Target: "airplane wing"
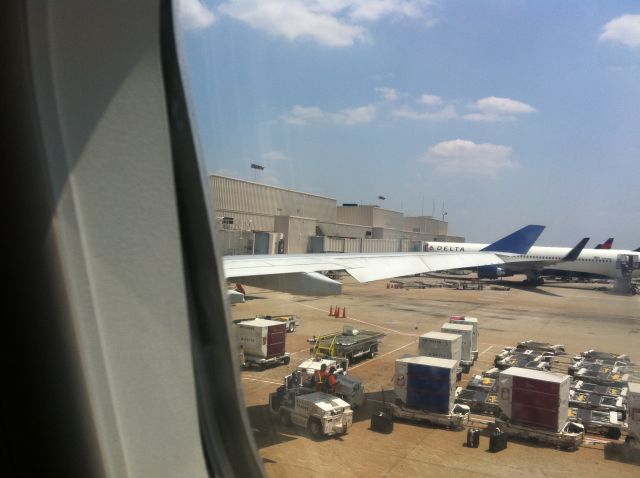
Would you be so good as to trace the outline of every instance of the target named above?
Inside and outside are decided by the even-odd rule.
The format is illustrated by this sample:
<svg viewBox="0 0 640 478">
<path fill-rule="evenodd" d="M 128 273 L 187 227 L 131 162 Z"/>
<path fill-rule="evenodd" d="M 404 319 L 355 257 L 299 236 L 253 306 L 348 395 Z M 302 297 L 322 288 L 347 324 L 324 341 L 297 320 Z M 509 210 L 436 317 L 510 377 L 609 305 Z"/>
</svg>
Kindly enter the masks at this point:
<svg viewBox="0 0 640 478">
<path fill-rule="evenodd" d="M 503 264 L 509 255 L 525 253 L 540 235 L 545 226 L 529 225 L 490 245 L 487 250 L 473 253 L 457 252 L 440 253 L 428 252 L 340 254 L 258 255 L 236 256 L 224 256 L 223 263 L 226 278 L 260 287 L 294 293 L 320 295 L 331 295 L 340 293 L 341 284 L 326 277 L 318 272 L 343 270 L 360 282 L 365 282 L 437 271 L 453 269 L 473 268 L 485 265 Z M 500 253 L 492 252 L 492 246 L 500 244 Z"/>
<path fill-rule="evenodd" d="M 256 276 L 343 270 L 360 282 L 366 282 L 427 272 L 433 272 L 443 270 L 475 267 L 483 265 L 498 264 L 505 262 L 498 254 L 481 252 L 473 253 L 460 253 L 409 252 L 405 253 L 334 254 L 267 255 L 233 256 L 223 257 L 225 276 L 229 279 L 239 279 Z"/>
</svg>

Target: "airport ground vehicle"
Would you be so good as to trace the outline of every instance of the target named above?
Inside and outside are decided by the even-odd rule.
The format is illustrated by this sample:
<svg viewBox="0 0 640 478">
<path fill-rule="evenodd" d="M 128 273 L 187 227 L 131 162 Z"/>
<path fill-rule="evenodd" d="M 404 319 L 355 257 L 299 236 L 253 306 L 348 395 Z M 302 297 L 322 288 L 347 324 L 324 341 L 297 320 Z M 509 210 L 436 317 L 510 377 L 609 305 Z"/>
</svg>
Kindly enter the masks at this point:
<svg viewBox="0 0 640 478">
<path fill-rule="evenodd" d="M 269 320 L 284 322 L 286 324 L 286 328 L 287 332 L 294 332 L 296 328 L 300 325 L 300 320 L 299 316 L 295 315 L 284 315 L 274 316 L 268 315 L 261 318 Z"/>
<path fill-rule="evenodd" d="M 354 409 L 363 405 L 365 401 L 364 387 L 361 380 L 347 374 L 348 363 L 347 359 L 333 358 L 318 358 L 303 361 L 297 368 L 292 376 L 296 383 L 306 387 L 311 388 L 312 378 L 315 372 L 319 370 L 323 364 L 328 368 L 335 367 L 336 371 L 336 386 L 335 395 L 344 400 Z"/>
<path fill-rule="evenodd" d="M 622 419 L 622 413 L 613 411 L 590 410 L 570 407 L 569 410 L 569 420 L 573 422 L 583 424 L 587 433 L 599 433 L 604 435 L 608 438 L 616 439 L 620 438 L 622 431 L 625 427 L 624 421 Z"/>
<path fill-rule="evenodd" d="M 460 429 L 468 422 L 470 411 L 468 406 L 456 403 L 448 413 L 438 413 L 425 410 L 419 410 L 406 407 L 402 402 L 397 401 L 388 405 L 388 414 L 395 418 L 403 419 L 413 421 L 423 421 L 435 425 L 455 429 Z"/>
<path fill-rule="evenodd" d="M 277 390 L 269 395 L 269 410 L 272 416 L 276 417 L 284 425 L 294 425 L 308 429 L 312 436 L 318 438 L 322 436 L 342 435 L 346 434 L 353 421 L 353 411 L 348 403 L 340 398 L 326 393 L 314 391 L 308 388 L 296 384 L 293 375 L 284 378 L 284 385 L 280 386 Z"/>
<path fill-rule="evenodd" d="M 300 320 L 299 316 L 295 315 L 281 315 L 277 316 L 267 315 L 261 315 L 255 317 L 239 319 L 234 320 L 233 323 L 237 324 L 243 322 L 251 321 L 257 318 L 274 321 L 283 322 L 286 324 L 286 328 L 285 328 L 287 332 L 294 332 L 297 327 L 300 326 Z"/>
<path fill-rule="evenodd" d="M 352 361 L 363 357 L 372 358 L 378 353 L 380 343 L 382 339 L 386 334 L 379 332 L 355 329 L 351 326 L 345 325 L 342 331 L 323 335 L 317 337 L 313 346 L 310 351 L 312 355 L 316 357 L 345 358 L 351 363 Z"/>
<path fill-rule="evenodd" d="M 640 384 L 632 382 L 629 385 L 627 419 L 628 434 L 625 440 L 624 444 L 612 443 L 608 443 L 605 448 L 605 457 L 612 458 L 617 457 L 621 457 L 626 461 L 640 463 Z"/>
<path fill-rule="evenodd" d="M 571 450 L 576 450 L 583 441 L 585 429 L 582 424 L 567 421 L 559 431 L 555 431 L 517 425 L 504 420 L 496 419 L 496 426 L 506 433 L 509 437 L 515 437 L 528 440 L 532 440 Z"/>
</svg>

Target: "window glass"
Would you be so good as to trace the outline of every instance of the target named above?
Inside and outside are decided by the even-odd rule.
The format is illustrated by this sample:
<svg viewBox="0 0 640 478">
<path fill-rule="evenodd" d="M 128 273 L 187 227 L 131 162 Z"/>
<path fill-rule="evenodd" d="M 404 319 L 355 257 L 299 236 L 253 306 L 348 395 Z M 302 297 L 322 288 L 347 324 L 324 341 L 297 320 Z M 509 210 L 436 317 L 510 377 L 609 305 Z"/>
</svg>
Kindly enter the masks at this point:
<svg viewBox="0 0 640 478">
<path fill-rule="evenodd" d="M 639 296 L 615 292 L 619 284 L 634 286 L 632 271 L 624 283 L 618 256 L 640 247 L 638 192 L 632 179 L 638 176 L 640 89 L 638 78 L 640 19 L 636 2 L 540 2 L 392 0 L 227 1 L 179 0 L 184 72 L 197 139 L 210 180 L 223 255 L 308 253 L 349 254 L 432 251 L 473 252 L 527 224 L 546 224 L 546 229 L 528 254 L 508 257 L 545 262 L 544 267 L 514 268 L 502 257 L 479 280 L 480 269 L 359 284 L 342 270 L 329 276 L 343 283 L 341 295 L 296 295 L 232 281 L 247 301 L 232 306 L 233 320 L 258 316 L 297 315 L 301 323 L 285 335 L 288 360 L 261 371 L 256 367 L 241 372 L 248 414 L 267 473 L 277 476 L 344 474 L 344 466 L 361 476 L 456 474 L 462 469 L 493 475 L 504 474 L 507 466 L 525 468 L 537 477 L 570 469 L 588 476 L 597 462 L 609 475 L 632 476 L 638 469 L 604 459 L 603 445 L 581 448 L 576 456 L 517 442 L 500 462 L 460 448 L 460 433 L 402 422 L 389 437 L 370 430 L 371 416 L 400 397 L 396 359 L 418 353 L 418 336 L 439 329 L 454 314 L 479 318 L 478 359 L 453 387 L 465 388 L 474 375 L 488 371 L 504 348 L 528 339 L 565 347 L 564 361 L 588 349 L 634 355 L 640 350 Z M 343 326 L 386 334 L 380 343 L 351 360 L 349 375 L 362 380 L 367 402 L 356 411 L 350 433 L 337 439 L 317 441 L 307 415 L 293 423 L 269 409 L 269 397 L 310 353 L 320 335 L 342 330 Z M 570 262 L 560 260 L 585 236 L 591 239 L 579 258 Z M 611 235 L 616 237 L 612 250 L 591 249 Z M 568 365 L 557 359 L 552 370 L 569 376 Z M 494 399 L 517 396 L 503 389 Z"/>
</svg>

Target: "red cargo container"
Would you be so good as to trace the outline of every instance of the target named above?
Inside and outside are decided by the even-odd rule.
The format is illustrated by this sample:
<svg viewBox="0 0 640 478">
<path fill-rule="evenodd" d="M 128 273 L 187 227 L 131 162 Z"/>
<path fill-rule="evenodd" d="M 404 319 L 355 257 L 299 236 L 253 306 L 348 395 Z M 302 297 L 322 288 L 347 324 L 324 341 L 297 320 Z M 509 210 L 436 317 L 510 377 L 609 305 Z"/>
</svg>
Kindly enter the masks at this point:
<svg viewBox="0 0 640 478">
<path fill-rule="evenodd" d="M 570 379 L 568 375 L 557 374 L 513 367 L 500 373 L 499 384 L 499 402 L 501 410 L 510 420 L 513 424 L 546 429 L 558 432 L 567 422 Z"/>
<path fill-rule="evenodd" d="M 267 359 L 282 356 L 285 352 L 286 328 L 286 324 L 282 322 L 260 319 L 240 322 L 236 326 L 239 343 L 243 348 L 245 354 Z"/>
</svg>

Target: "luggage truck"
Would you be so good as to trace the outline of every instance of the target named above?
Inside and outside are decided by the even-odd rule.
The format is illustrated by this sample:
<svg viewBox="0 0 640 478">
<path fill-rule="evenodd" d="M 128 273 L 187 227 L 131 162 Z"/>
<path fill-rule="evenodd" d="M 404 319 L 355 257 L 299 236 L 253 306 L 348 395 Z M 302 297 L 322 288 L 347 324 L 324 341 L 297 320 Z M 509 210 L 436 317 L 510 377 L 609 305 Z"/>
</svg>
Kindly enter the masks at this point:
<svg viewBox="0 0 640 478">
<path fill-rule="evenodd" d="M 428 357 L 409 357 L 396 360 L 394 383 L 395 401 L 388 406 L 388 412 L 392 417 L 414 421 L 424 421 L 435 425 L 458 429 L 462 428 L 468 422 L 470 411 L 468 406 L 454 403 L 456 391 L 456 374 L 457 362 L 453 360 Z"/>
<path fill-rule="evenodd" d="M 317 337 L 313 346 L 310 350 L 311 354 L 315 357 L 338 358 L 346 358 L 350 364 L 355 360 L 363 357 L 372 358 L 378 354 L 380 342 L 386 334 L 378 332 L 356 329 L 349 325 L 345 325 L 342 331 L 323 335 Z"/>
<path fill-rule="evenodd" d="M 285 351 L 285 347 L 286 331 L 284 323 L 262 319 L 252 319 L 254 320 L 242 321 L 234 324 L 235 334 L 237 338 L 240 350 L 241 366 L 248 368 L 255 365 L 263 369 L 268 366 L 280 363 L 287 364 L 290 362 L 290 354 Z"/>
<path fill-rule="evenodd" d="M 584 425 L 568 420 L 569 409 L 568 404 L 569 398 L 570 376 L 566 375 L 512 367 L 500 373 L 498 381 L 498 399 L 501 412 L 500 417 L 496 419 L 496 425 L 509 436 L 535 440 L 564 448 L 576 450 L 584 438 Z"/>
<path fill-rule="evenodd" d="M 294 425 L 305 428 L 317 439 L 323 436 L 342 435 L 347 433 L 353 422 L 353 411 L 348 403 L 338 397 L 321 392 L 317 392 L 298 384 L 292 375 L 287 375 L 284 380 L 284 385 L 269 395 L 269 413 L 285 426 Z"/>
<path fill-rule="evenodd" d="M 461 357 L 460 364 L 462 367 L 464 373 L 468 373 L 474 362 L 474 358 L 472 352 L 472 346 L 473 326 L 459 323 L 447 323 L 442 324 L 441 332 L 452 334 L 457 334 L 461 336 Z"/>
</svg>

